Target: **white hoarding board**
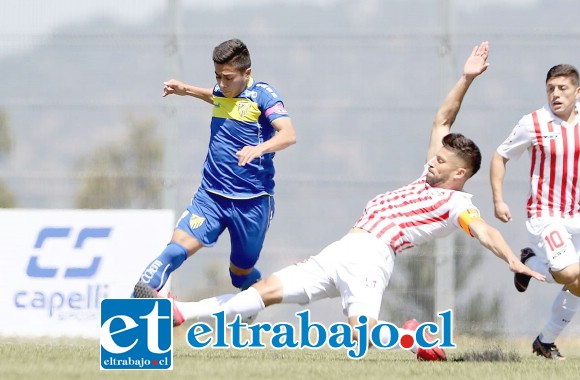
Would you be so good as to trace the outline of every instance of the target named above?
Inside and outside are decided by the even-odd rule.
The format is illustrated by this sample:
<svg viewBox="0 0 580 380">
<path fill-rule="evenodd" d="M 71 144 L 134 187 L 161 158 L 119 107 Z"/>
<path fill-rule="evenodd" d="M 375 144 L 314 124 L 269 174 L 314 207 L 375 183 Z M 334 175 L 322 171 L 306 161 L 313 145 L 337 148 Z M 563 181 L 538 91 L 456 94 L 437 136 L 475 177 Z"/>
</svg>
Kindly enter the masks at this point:
<svg viewBox="0 0 580 380">
<path fill-rule="evenodd" d="M 100 301 L 104 298 L 127 298 L 143 270 L 164 248 L 170 239 L 174 224 L 174 213 L 169 210 L 28 210 L 10 209 L 0 211 L 0 277 L 3 281 L 0 293 L 0 335 L 9 336 L 76 336 L 98 338 L 100 322 Z"/>
</svg>

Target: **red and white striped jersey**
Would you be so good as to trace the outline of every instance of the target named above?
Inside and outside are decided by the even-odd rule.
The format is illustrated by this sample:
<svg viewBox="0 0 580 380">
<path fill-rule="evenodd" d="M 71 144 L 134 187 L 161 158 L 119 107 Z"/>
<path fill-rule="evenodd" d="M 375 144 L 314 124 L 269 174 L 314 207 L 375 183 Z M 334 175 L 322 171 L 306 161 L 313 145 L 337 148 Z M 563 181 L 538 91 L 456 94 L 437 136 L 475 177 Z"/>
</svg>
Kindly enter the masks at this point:
<svg viewBox="0 0 580 380">
<path fill-rule="evenodd" d="M 479 212 L 471 201 L 472 195 L 464 192 L 433 187 L 426 183 L 427 168 L 421 177 L 410 184 L 393 191 L 380 194 L 368 202 L 363 213 L 354 226 L 369 232 L 388 245 L 398 254 L 405 250 L 439 237 L 447 236 L 460 226 L 458 218 L 468 210 L 472 216 L 479 216 Z"/>
<path fill-rule="evenodd" d="M 560 119 L 551 112 L 547 105 L 542 108 L 524 116 L 514 128 L 511 135 L 498 147 L 497 152 L 506 159 L 518 158 L 527 149 L 531 157 L 530 180 L 530 187 L 527 202 L 527 218 L 542 217 L 557 217 L 566 218 L 580 215 L 580 190 L 578 181 L 580 176 L 580 117 L 570 124 Z M 580 104 L 576 104 L 577 110 Z"/>
</svg>

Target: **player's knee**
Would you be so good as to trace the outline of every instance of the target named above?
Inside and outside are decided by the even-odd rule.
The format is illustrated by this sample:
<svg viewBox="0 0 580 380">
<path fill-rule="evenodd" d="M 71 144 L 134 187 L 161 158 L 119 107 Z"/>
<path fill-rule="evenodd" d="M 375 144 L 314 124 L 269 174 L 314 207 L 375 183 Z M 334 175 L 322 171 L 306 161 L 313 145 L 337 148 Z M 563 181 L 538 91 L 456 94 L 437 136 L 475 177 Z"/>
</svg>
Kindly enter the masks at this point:
<svg viewBox="0 0 580 380">
<path fill-rule="evenodd" d="M 580 288 L 577 283 L 576 285 L 566 286 L 566 288 L 569 292 L 575 296 L 580 298 Z"/>
<path fill-rule="evenodd" d="M 567 267 L 562 270 L 557 272 L 553 272 L 552 274 L 556 281 L 567 286 L 570 289 L 580 287 L 580 264 L 574 264 Z"/>
<path fill-rule="evenodd" d="M 261 273 L 257 268 L 253 268 L 251 272 L 247 274 L 243 275 L 239 275 L 234 273 L 230 270 L 230 275 L 233 286 L 242 290 L 249 288 L 253 284 L 261 279 Z"/>
<path fill-rule="evenodd" d="M 564 288 L 577 297 L 580 297 L 580 278 L 576 278 L 576 279 L 567 284 L 566 284 Z"/>
</svg>

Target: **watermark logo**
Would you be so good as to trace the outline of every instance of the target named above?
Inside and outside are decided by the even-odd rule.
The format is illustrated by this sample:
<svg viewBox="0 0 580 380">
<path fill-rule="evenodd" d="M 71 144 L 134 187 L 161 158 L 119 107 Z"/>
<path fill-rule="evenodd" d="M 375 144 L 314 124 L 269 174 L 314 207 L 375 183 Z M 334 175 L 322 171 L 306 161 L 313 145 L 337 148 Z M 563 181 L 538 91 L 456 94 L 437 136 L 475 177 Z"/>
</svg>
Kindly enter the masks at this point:
<svg viewBox="0 0 580 380">
<path fill-rule="evenodd" d="M 101 301 L 100 356 L 100 369 L 105 370 L 169 370 L 173 368 L 173 346 L 172 299 L 105 299 Z"/>
<path fill-rule="evenodd" d="M 327 327 L 317 322 L 311 321 L 309 309 L 295 314 L 298 320 L 296 327 L 292 324 L 284 322 L 275 324 L 265 323 L 258 323 L 250 325 L 242 322 L 239 314 L 231 323 L 227 322 L 223 311 L 213 314 L 215 321 L 215 328 L 205 322 L 199 322 L 191 325 L 187 332 L 187 344 L 194 349 L 201 349 L 209 347 L 221 349 L 228 348 L 242 349 L 265 348 L 267 344 L 276 349 L 316 349 L 327 346 L 333 349 L 347 349 L 347 356 L 352 359 L 362 359 L 368 351 L 368 342 L 378 349 L 391 349 L 397 347 L 409 349 L 414 346 L 429 349 L 434 347 L 445 348 L 455 348 L 457 344 L 453 343 L 453 332 L 452 309 L 437 314 L 441 319 L 441 326 L 430 322 L 418 324 L 413 332 L 402 330 L 392 323 L 382 322 L 370 328 L 367 316 L 360 316 L 357 325 L 351 326 L 347 323 L 335 323 Z M 442 339 L 425 339 L 428 334 L 440 334 Z M 359 340 L 353 339 L 353 331 L 357 332 Z M 269 334 L 265 343 L 263 332 Z M 383 339 L 384 335 L 389 337 L 388 342 Z"/>
</svg>

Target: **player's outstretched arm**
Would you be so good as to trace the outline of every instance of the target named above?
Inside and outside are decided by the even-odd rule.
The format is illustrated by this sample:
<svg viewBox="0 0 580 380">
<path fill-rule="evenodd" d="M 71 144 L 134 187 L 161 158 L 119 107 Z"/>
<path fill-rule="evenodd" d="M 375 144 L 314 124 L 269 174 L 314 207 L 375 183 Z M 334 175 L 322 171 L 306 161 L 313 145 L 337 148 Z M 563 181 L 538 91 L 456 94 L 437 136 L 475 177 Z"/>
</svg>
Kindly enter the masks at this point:
<svg viewBox="0 0 580 380">
<path fill-rule="evenodd" d="M 524 274 L 532 277 L 539 281 L 545 282 L 545 276 L 532 270 L 521 262 L 514 254 L 499 231 L 489 225 L 482 219 L 473 219 L 468 225 L 470 231 L 474 237 L 478 239 L 481 244 L 488 249 L 498 257 L 508 263 L 511 272 Z"/>
<path fill-rule="evenodd" d="M 433 122 L 429 146 L 426 159 L 427 161 L 434 157 L 437 152 L 442 146 L 442 138 L 449 133 L 452 125 L 454 122 L 460 109 L 463 99 L 474 79 L 488 69 L 489 64 L 487 60 L 489 53 L 489 46 L 487 40 L 474 47 L 464 66 L 463 74 L 455 85 L 448 94 L 436 114 Z"/>
<path fill-rule="evenodd" d="M 165 97 L 172 94 L 183 96 L 191 96 L 200 99 L 209 103 L 213 104 L 213 88 L 204 88 L 192 86 L 179 81 L 174 79 L 170 79 L 164 83 L 164 91 L 162 96 Z"/>
</svg>

